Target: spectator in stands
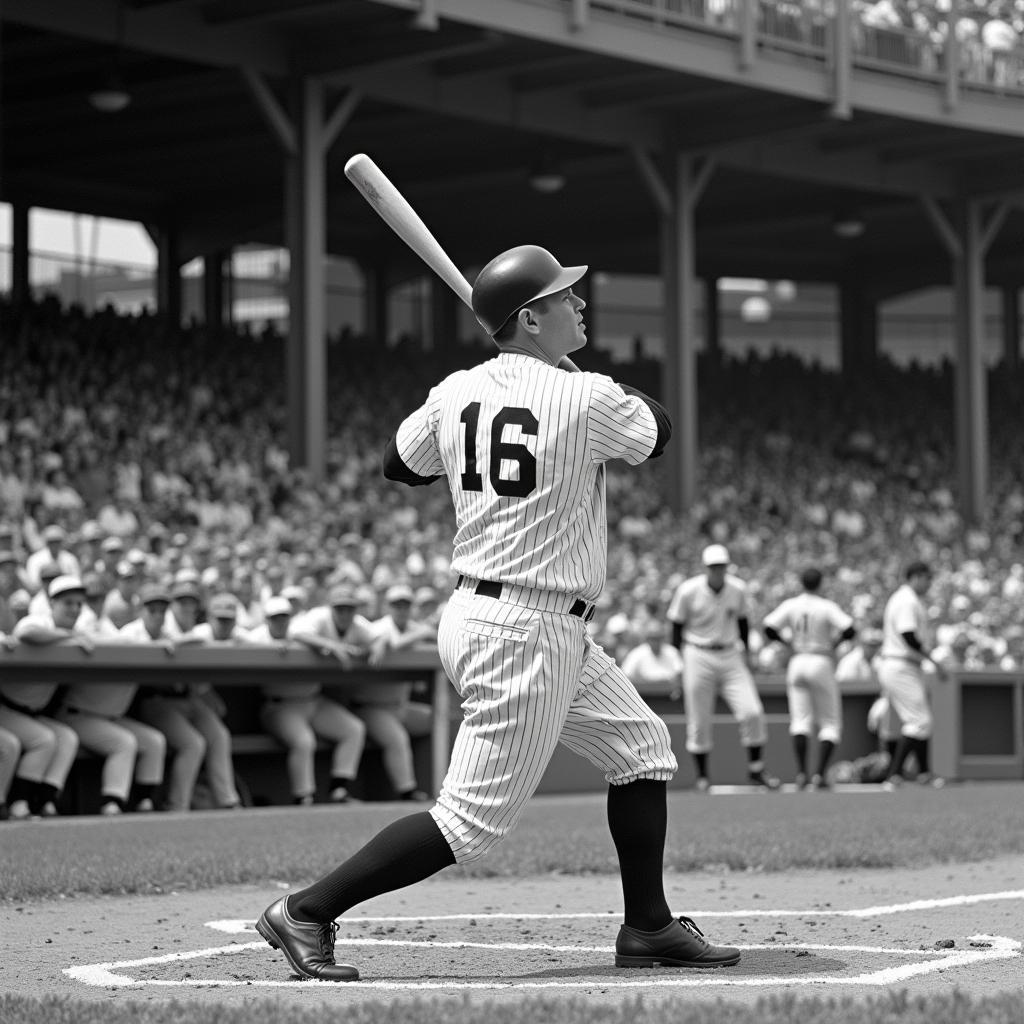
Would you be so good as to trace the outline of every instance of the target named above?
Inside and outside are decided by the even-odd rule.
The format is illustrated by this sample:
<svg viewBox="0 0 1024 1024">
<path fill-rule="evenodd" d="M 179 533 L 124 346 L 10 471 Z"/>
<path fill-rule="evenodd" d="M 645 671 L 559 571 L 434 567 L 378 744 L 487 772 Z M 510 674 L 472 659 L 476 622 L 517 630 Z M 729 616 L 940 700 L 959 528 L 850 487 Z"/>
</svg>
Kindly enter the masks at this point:
<svg viewBox="0 0 1024 1024">
<path fill-rule="evenodd" d="M 163 732 L 173 756 L 165 801 L 166 810 L 189 811 L 199 771 L 205 763 L 208 780 L 218 806 L 229 810 L 241 804 L 234 782 L 230 735 L 221 718 L 224 712 L 223 702 L 209 683 L 182 682 L 146 687 L 142 692 L 139 708 L 139 719 Z M 204 642 L 201 635 L 196 635 L 194 621 L 199 605 L 198 591 L 192 583 L 184 582 L 163 593 L 171 602 L 155 601 L 149 607 L 144 602 L 142 619 L 123 627 L 122 634 L 135 635 L 138 639 L 163 642 L 170 652 L 189 644 Z"/>
<path fill-rule="evenodd" d="M 262 727 L 288 749 L 287 768 L 294 803 L 306 806 L 314 804 L 316 789 L 314 762 L 318 735 L 333 742 L 329 796 L 330 802 L 342 804 L 353 801 L 350 788 L 356 776 L 365 741 L 366 727 L 350 710 L 323 694 L 320 683 L 282 683 L 263 686 L 264 703 L 261 712 Z M 284 596 L 269 598 L 264 607 L 266 626 L 256 628 L 250 635 L 250 642 L 265 642 L 264 629 L 271 642 L 281 643 L 285 629 L 290 642 L 301 644 L 323 655 L 335 658 L 346 668 L 351 668 L 359 651 L 348 634 L 356 634 L 365 651 L 374 637 L 369 623 L 355 621 L 355 596 L 349 587 L 337 586 L 330 593 L 328 606 L 314 609 L 286 625 L 292 614 L 291 605 Z"/>
<path fill-rule="evenodd" d="M 643 640 L 624 655 L 622 669 L 641 695 L 655 697 L 666 696 L 673 700 L 682 700 L 683 661 L 679 649 L 669 642 L 664 625 L 652 616 L 647 625 Z"/>
<path fill-rule="evenodd" d="M 133 474 L 130 468 L 131 464 L 122 464 L 119 468 L 122 472 L 121 490 L 115 492 L 111 500 L 100 509 L 97 515 L 97 520 L 102 529 L 109 535 L 124 539 L 135 537 L 139 533 L 140 525 L 138 518 L 132 506 L 141 499 L 141 491 L 135 497 L 135 485 L 129 481 Z"/>
<path fill-rule="evenodd" d="M 118 628 L 105 614 L 104 610 L 108 589 L 103 578 L 99 573 L 90 571 L 83 574 L 82 581 L 85 591 L 85 605 L 82 612 L 82 627 L 89 630 L 96 639 L 101 640 L 115 638 Z"/>
<path fill-rule="evenodd" d="M 11 597 L 20 587 L 18 573 L 19 563 L 13 552 L 8 549 L 1 549 L 0 554 L 0 638 L 11 634 L 17 621 L 10 605 Z"/>
<path fill-rule="evenodd" d="M 43 529 L 42 538 L 44 546 L 30 555 L 25 566 L 28 583 L 33 590 L 40 590 L 44 584 L 40 574 L 43 566 L 56 565 L 59 575 L 81 576 L 81 567 L 77 558 L 66 546 L 66 531 L 58 524 L 51 524 Z"/>
<path fill-rule="evenodd" d="M 142 578 L 137 568 L 126 560 L 122 560 L 117 564 L 113 587 L 107 594 L 104 601 L 103 614 L 119 629 L 139 617 L 141 610 L 139 591 Z"/>
<path fill-rule="evenodd" d="M 71 683 L 65 690 L 57 717 L 77 734 L 81 747 L 102 757 L 100 813 L 108 816 L 117 815 L 129 809 L 144 813 L 155 810 L 157 792 L 163 781 L 166 741 L 161 732 L 126 715 L 139 689 L 135 683 Z M 99 641 L 133 639 L 128 635 L 119 632 L 107 619 L 100 617 L 97 621 L 95 637 Z M 166 596 L 160 587 L 146 595 L 151 603 L 163 600 Z M 101 606 L 104 593 L 100 590 L 96 603 Z M 85 581 L 85 592 L 88 600 L 89 584 Z M 134 795 L 131 787 L 135 779 Z"/>
<path fill-rule="evenodd" d="M 412 699 L 413 682 L 373 681 L 345 688 L 352 711 L 366 725 L 366 735 L 382 749 L 384 768 L 393 789 L 399 800 L 426 801 L 431 797 L 417 785 L 411 738 L 430 735 L 432 714 L 429 704 Z M 372 624 L 376 636 L 370 646 L 368 661 L 372 667 L 379 667 L 389 653 L 425 645 L 436 647 L 437 628 L 412 619 L 414 593 L 407 584 L 394 584 L 385 594 L 388 613 Z"/>
<path fill-rule="evenodd" d="M 21 754 L 21 742 L 15 734 L 0 727 L 0 821 L 9 820 L 8 795 Z"/>
<path fill-rule="evenodd" d="M 35 814 L 50 817 L 57 815 L 57 803 L 78 750 L 78 739 L 72 728 L 45 714 L 59 687 L 56 683 L 7 683 L 0 683 L 0 727 L 14 734 L 21 743 L 22 754 L 9 794 L 11 818 L 23 819 Z M 77 625 L 84 602 L 84 588 L 79 578 L 60 575 L 50 583 L 50 607 L 47 612 L 24 617 L 15 626 L 14 635 L 19 641 L 33 645 L 74 645 L 89 654 L 94 648 L 94 640 Z"/>
</svg>

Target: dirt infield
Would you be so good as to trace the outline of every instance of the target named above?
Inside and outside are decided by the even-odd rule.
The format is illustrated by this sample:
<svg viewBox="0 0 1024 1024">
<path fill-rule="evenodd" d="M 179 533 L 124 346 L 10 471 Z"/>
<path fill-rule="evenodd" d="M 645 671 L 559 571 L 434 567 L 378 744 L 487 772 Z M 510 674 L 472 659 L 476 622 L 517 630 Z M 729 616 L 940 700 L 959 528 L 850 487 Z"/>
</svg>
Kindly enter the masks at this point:
<svg viewBox="0 0 1024 1024">
<path fill-rule="evenodd" d="M 893 987 L 924 994 L 956 989 L 976 995 L 1024 991 L 1024 882 L 1018 857 L 917 870 L 669 875 L 668 890 L 675 912 L 693 915 L 713 940 L 740 945 L 745 952 L 738 967 L 711 972 L 677 970 L 637 971 L 615 969 L 611 962 L 621 898 L 615 878 L 554 876 L 517 880 L 432 881 L 369 902 L 341 923 L 337 959 L 358 964 L 364 980 L 343 986 L 292 980 L 285 960 L 260 940 L 251 927 L 262 906 L 292 883 L 155 896 L 65 900 L 5 908 L 0 943 L 5 968 L 0 990 L 20 994 L 151 1001 L 190 999 L 238 1005 L 255 995 L 308 1003 L 444 996 L 513 1000 L 541 992 L 619 1003 L 629 995 L 753 1001 L 759 996 L 784 991 L 842 995 L 868 994 Z"/>
</svg>

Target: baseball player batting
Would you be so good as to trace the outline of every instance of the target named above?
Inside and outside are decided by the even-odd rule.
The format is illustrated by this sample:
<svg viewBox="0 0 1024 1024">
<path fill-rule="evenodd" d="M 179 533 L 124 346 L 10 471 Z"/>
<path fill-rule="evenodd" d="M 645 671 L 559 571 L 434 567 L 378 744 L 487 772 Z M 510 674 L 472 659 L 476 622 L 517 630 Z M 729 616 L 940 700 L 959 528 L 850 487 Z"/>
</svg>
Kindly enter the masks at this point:
<svg viewBox="0 0 1024 1024">
<path fill-rule="evenodd" d="M 609 784 L 606 814 L 619 859 L 625 918 L 616 941 L 615 964 L 624 967 L 720 967 L 739 962 L 739 949 L 713 946 L 688 917 L 673 918 L 664 894 L 662 871 L 667 822 L 666 785 L 677 768 L 667 729 L 608 655 L 590 640 L 586 626 L 606 578 L 605 463 L 616 458 L 633 465 L 661 454 L 672 432 L 666 411 L 653 400 L 600 374 L 578 372 L 567 355 L 585 345 L 584 303 L 571 289 L 588 268 L 563 266 L 545 249 L 526 244 L 506 251 L 484 266 L 472 289 L 472 310 L 498 346 L 498 355 L 473 369 L 454 373 L 431 390 L 425 403 L 403 421 L 384 455 L 384 476 L 415 487 L 446 478 L 456 513 L 453 568 L 460 576 L 440 622 L 438 645 L 443 666 L 462 699 L 464 717 L 455 740 L 451 762 L 434 807 L 388 825 L 354 856 L 308 887 L 274 901 L 259 918 L 257 930 L 304 977 L 338 981 L 358 980 L 358 969 L 334 960 L 335 919 L 360 902 L 421 880 L 450 865 L 479 859 L 513 830 L 560 741 L 598 767 Z"/>
<path fill-rule="evenodd" d="M 793 653 L 787 666 L 786 681 L 790 720 L 790 729 L 797 769 L 795 783 L 799 790 L 808 786 L 807 766 L 808 742 L 816 726 L 819 746 L 815 770 L 810 779 L 812 790 L 828 789 L 827 769 L 842 732 L 841 700 L 834 667 L 836 646 L 856 636 L 853 619 L 836 604 L 818 593 L 823 575 L 816 567 L 809 567 L 800 575 L 804 593 L 784 601 L 766 617 L 763 624 L 766 638 L 789 647 Z"/>
<path fill-rule="evenodd" d="M 749 617 L 745 583 L 727 571 L 730 560 L 728 550 L 721 544 L 710 544 L 702 552 L 703 574 L 692 576 L 678 586 L 670 601 L 667 617 L 672 624 L 673 642 L 682 650 L 684 662 L 683 688 L 687 719 L 687 749 L 695 761 L 697 790 L 707 792 L 710 786 L 707 762 L 713 744 L 712 731 L 715 698 L 719 692 L 739 723 L 740 739 L 747 752 L 749 781 L 763 790 L 777 790 L 780 784 L 777 778 L 765 772 L 762 748 L 767 739 L 764 711 L 748 665 Z"/>
</svg>

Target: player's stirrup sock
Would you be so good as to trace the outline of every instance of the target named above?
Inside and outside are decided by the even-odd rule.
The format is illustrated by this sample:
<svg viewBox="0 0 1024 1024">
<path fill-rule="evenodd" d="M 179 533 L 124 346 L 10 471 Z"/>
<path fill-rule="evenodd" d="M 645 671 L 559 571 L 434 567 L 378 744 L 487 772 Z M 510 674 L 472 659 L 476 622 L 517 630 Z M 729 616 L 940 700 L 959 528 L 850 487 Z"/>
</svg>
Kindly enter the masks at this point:
<svg viewBox="0 0 1024 1024">
<path fill-rule="evenodd" d="M 673 919 L 663 890 L 663 864 L 667 825 L 666 781 L 640 779 L 624 785 L 611 785 L 608 790 L 607 811 L 609 828 L 618 854 L 624 899 L 625 925 L 645 931 L 655 931 L 665 927 Z"/>
<path fill-rule="evenodd" d="M 918 770 L 920 774 L 930 773 L 929 746 L 929 739 L 918 739 L 913 740 L 913 748 L 918 765 Z"/>
<path fill-rule="evenodd" d="M 798 773 L 802 774 L 806 774 L 806 766 L 808 746 L 808 739 L 806 735 L 801 734 L 797 734 L 792 737 L 795 759 Z"/>
<path fill-rule="evenodd" d="M 901 775 L 905 761 L 910 752 L 913 748 L 914 742 L 912 738 L 906 736 L 902 736 L 899 740 L 890 765 L 887 777 L 895 775 Z"/>
<path fill-rule="evenodd" d="M 455 863 L 455 856 L 430 813 L 422 812 L 405 817 L 387 826 L 348 860 L 310 886 L 290 896 L 287 903 L 288 911 L 300 921 L 324 922 L 333 920 L 350 908 L 375 896 L 416 883 Z"/>
<path fill-rule="evenodd" d="M 826 740 L 820 742 L 818 755 L 817 774 L 824 778 L 832 755 L 835 748 L 834 742 Z"/>
</svg>

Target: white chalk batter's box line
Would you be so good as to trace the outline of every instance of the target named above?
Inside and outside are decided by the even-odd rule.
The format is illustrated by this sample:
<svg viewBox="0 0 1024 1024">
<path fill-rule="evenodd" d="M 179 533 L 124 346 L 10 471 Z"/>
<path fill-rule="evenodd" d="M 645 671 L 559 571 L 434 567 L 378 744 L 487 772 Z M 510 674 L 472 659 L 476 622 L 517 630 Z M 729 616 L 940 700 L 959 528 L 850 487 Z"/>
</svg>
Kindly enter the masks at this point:
<svg viewBox="0 0 1024 1024">
<path fill-rule="evenodd" d="M 858 953 L 915 958 L 915 962 L 849 976 L 818 975 L 729 977 L 729 969 L 663 976 L 650 971 L 626 972 L 622 980 L 600 979 L 573 981 L 461 981 L 457 979 L 407 982 L 364 980 L 353 983 L 357 988 L 396 991 L 495 989 L 564 989 L 664 987 L 842 985 L 888 986 L 933 972 L 1018 957 L 1022 947 L 1020 941 L 1005 936 L 975 935 L 966 938 L 978 948 L 925 950 L 867 946 L 800 943 L 739 944 L 740 950 L 756 950 Z M 178 980 L 136 979 L 119 972 L 127 969 L 222 956 L 268 947 L 263 940 L 127 960 L 65 968 L 63 974 L 89 985 L 113 987 L 295 987 L 295 980 L 182 979 Z M 1006 900 L 1024 900 L 1024 889 L 994 893 L 965 895 L 856 909 L 698 911 L 692 917 L 846 917 L 861 918 Z M 511 952 L 535 951 L 561 953 L 614 954 L 614 947 L 517 943 L 384 939 L 339 936 L 336 946 L 371 946 L 434 949 L 482 949 Z M 619 915 L 606 913 L 529 914 L 481 913 L 448 915 L 345 917 L 345 925 L 445 921 L 618 919 Z M 254 933 L 254 921 L 244 919 L 209 921 L 205 926 L 227 934 Z M 339 987 L 334 982 L 302 981 L 301 986 Z"/>
</svg>

